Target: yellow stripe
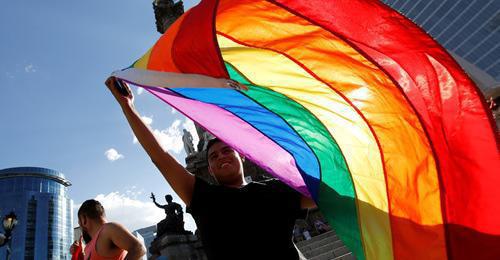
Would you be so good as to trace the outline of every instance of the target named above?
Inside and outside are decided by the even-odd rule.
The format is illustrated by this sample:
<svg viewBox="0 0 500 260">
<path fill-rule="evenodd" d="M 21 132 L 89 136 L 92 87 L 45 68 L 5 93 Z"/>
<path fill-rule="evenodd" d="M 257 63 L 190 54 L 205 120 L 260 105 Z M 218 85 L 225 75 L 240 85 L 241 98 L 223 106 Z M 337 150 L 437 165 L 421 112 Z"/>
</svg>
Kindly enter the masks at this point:
<svg viewBox="0 0 500 260">
<path fill-rule="evenodd" d="M 147 69 L 147 67 L 151 53 L 153 48 L 150 48 L 147 52 L 147 53 L 142 56 L 139 60 L 137 60 L 133 67 L 135 68 L 142 69 Z"/>
<path fill-rule="evenodd" d="M 259 0 L 243 0 L 237 1 L 221 0 L 218 7 L 216 25 L 218 31 L 238 41 L 257 48 L 263 48 L 284 54 L 291 59 L 299 61 L 301 65 L 314 72 L 315 76 L 345 96 L 363 115 L 377 139 L 382 151 L 383 165 L 386 177 L 392 239 L 394 239 L 393 256 L 401 259 L 429 257 L 439 259 L 446 258 L 446 243 L 444 234 L 437 166 L 428 139 L 418 118 L 401 91 L 382 70 L 337 35 L 269 1 Z M 372 260 L 371 254 L 367 251 L 367 258 Z M 422 248 L 429 249 L 422 252 Z M 273 64 L 278 67 L 282 64 Z"/>
<path fill-rule="evenodd" d="M 388 213 L 388 203 L 383 168 L 379 150 L 375 139 L 366 123 L 350 104 L 328 86 L 314 78 L 298 65 L 283 55 L 271 51 L 243 46 L 221 35 L 217 36 L 220 49 L 224 60 L 232 64 L 255 84 L 266 87 L 289 97 L 303 106 L 323 122 L 338 144 L 345 157 L 351 173 L 356 191 L 361 231 L 367 259 L 392 259 L 392 241 Z"/>
</svg>

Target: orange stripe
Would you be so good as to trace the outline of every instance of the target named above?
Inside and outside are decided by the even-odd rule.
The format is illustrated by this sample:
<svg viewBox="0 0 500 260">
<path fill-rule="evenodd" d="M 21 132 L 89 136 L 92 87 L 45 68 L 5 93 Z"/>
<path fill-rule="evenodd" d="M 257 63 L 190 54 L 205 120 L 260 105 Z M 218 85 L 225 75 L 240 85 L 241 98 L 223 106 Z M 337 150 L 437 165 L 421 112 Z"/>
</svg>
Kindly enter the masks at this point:
<svg viewBox="0 0 500 260">
<path fill-rule="evenodd" d="M 175 39 L 185 17 L 188 15 L 189 11 L 187 11 L 173 23 L 170 27 L 160 38 L 156 43 L 152 49 L 149 60 L 148 65 L 148 69 L 151 70 L 173 72 L 180 72 L 180 71 L 175 64 L 172 57 L 172 46 Z"/>
<path fill-rule="evenodd" d="M 254 47 L 271 49 L 285 54 L 298 61 L 345 96 L 363 113 L 379 141 L 383 155 L 386 177 L 394 245 L 394 257 L 400 259 L 446 259 L 446 252 L 437 168 L 429 142 L 417 117 L 400 91 L 386 74 L 341 39 L 326 30 L 275 5 L 264 1 L 224 1 L 220 2 L 217 18 L 217 30 L 240 42 Z M 351 135 L 344 138 L 356 138 Z"/>
</svg>

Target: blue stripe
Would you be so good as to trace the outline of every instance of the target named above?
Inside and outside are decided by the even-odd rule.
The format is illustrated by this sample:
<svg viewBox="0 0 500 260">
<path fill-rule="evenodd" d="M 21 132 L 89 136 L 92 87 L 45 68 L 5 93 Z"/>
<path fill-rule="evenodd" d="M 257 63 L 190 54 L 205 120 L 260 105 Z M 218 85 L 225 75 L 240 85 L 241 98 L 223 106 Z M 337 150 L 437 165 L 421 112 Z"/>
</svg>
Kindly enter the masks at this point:
<svg viewBox="0 0 500 260">
<path fill-rule="evenodd" d="M 231 89 L 204 89 L 182 88 L 176 88 L 171 90 L 180 94 L 188 98 L 215 105 L 232 113 L 244 120 L 250 124 L 291 154 L 294 158 L 299 169 L 302 173 L 319 180 L 320 176 L 320 170 L 318 162 L 313 152 L 303 140 L 283 119 L 239 92 Z"/>
</svg>

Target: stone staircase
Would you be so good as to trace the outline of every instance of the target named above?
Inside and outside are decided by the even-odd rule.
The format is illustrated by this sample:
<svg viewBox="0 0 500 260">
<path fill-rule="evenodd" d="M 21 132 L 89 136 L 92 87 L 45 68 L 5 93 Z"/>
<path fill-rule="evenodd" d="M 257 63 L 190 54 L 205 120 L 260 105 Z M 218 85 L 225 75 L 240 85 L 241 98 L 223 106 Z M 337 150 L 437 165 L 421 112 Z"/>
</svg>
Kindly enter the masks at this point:
<svg viewBox="0 0 500 260">
<path fill-rule="evenodd" d="M 314 237 L 308 240 L 295 243 L 298 249 L 302 255 L 302 259 L 313 260 L 354 260 L 356 259 L 350 251 L 337 236 L 333 230 Z"/>
</svg>

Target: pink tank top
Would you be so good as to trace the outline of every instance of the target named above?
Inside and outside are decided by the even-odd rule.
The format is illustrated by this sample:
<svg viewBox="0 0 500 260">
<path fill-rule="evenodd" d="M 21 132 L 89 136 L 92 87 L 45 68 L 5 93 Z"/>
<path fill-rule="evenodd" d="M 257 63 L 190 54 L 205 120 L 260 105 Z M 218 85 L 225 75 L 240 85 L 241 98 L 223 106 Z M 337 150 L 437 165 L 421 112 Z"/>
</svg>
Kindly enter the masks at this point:
<svg viewBox="0 0 500 260">
<path fill-rule="evenodd" d="M 99 255 L 96 249 L 96 243 L 99 238 L 100 233 L 105 225 L 102 225 L 99 229 L 96 234 L 96 239 L 92 239 L 90 243 L 85 246 L 85 260 L 124 260 L 127 254 L 127 251 L 120 249 L 121 250 L 117 255 L 109 257 L 107 257 Z"/>
</svg>

